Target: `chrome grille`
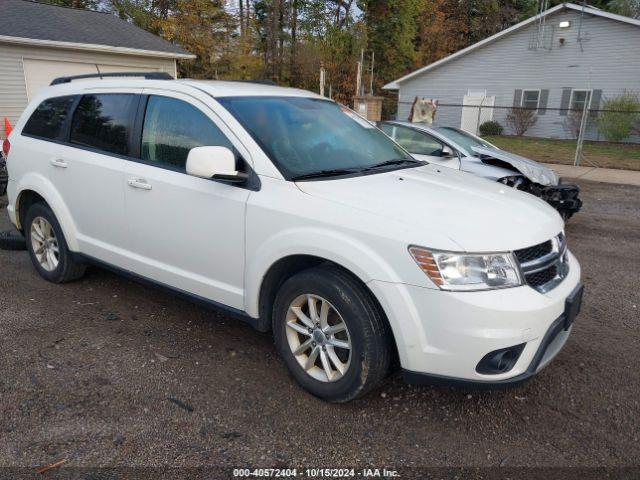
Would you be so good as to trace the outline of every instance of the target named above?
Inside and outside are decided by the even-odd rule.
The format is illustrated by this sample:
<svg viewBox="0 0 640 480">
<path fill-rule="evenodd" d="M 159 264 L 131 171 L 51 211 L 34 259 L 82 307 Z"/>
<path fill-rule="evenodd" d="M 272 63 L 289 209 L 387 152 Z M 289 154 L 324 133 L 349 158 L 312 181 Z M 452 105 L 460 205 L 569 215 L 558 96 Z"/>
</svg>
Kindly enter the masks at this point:
<svg viewBox="0 0 640 480">
<path fill-rule="evenodd" d="M 519 262 L 522 273 L 527 284 L 541 293 L 547 292 L 554 288 L 567 276 L 569 268 L 566 240 L 562 233 L 556 237 L 548 241 L 526 248 L 513 251 Z"/>
</svg>

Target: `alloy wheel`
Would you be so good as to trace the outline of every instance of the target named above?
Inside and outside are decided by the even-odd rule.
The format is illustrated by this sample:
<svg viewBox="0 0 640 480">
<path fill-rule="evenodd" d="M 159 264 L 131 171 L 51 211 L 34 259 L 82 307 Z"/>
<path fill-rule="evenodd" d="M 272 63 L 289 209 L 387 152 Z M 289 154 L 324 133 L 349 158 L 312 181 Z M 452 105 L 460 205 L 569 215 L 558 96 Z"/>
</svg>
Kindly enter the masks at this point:
<svg viewBox="0 0 640 480">
<path fill-rule="evenodd" d="M 290 349 L 299 364 L 308 375 L 322 382 L 335 382 L 344 376 L 348 370 L 352 354 L 352 344 L 347 326 L 337 309 L 327 300 L 319 296 L 311 294 L 305 294 L 295 298 L 288 308 L 286 318 L 286 335 Z"/>
<path fill-rule="evenodd" d="M 53 271 L 58 267 L 60 256 L 58 241 L 52 226 L 44 217 L 38 216 L 32 221 L 30 231 L 31 244 L 35 256 L 40 266 L 45 270 L 49 272 Z"/>
</svg>

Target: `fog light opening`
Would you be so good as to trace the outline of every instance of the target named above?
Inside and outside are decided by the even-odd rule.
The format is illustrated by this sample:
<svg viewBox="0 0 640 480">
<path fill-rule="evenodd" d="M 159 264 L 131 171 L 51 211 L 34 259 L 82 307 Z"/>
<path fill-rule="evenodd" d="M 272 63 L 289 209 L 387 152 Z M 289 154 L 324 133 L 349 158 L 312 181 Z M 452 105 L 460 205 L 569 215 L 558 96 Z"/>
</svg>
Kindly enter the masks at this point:
<svg viewBox="0 0 640 480">
<path fill-rule="evenodd" d="M 525 343 L 493 351 L 484 356 L 478 364 L 476 368 L 476 372 L 482 374 L 495 375 L 505 373 L 511 370 L 517 361 L 524 348 Z"/>
</svg>

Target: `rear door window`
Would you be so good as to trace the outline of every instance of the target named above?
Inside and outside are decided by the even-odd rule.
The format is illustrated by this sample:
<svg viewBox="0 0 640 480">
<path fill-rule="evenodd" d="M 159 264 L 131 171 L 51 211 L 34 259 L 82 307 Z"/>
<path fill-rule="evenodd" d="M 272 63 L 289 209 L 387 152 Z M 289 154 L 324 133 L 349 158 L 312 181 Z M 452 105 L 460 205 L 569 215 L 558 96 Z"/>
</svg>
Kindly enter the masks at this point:
<svg viewBox="0 0 640 480">
<path fill-rule="evenodd" d="M 186 102 L 175 98 L 152 95 L 148 100 L 143 127 L 141 149 L 141 160 L 182 171 L 186 170 L 186 162 L 189 151 L 194 147 L 207 146 L 223 146 L 233 150 L 232 144 L 214 123 L 201 111 L 194 106 Z"/>
<path fill-rule="evenodd" d="M 40 104 L 33 113 L 25 125 L 22 131 L 23 134 L 53 140 L 62 140 L 64 133 L 64 126 L 69 114 L 69 111 L 76 97 L 74 96 L 66 96 L 47 99 Z"/>
<path fill-rule="evenodd" d="M 139 96 L 135 94 L 93 94 L 83 96 L 74 114 L 71 127 L 70 142 L 74 144 L 95 148 L 106 152 L 125 156 L 130 155 L 130 138 L 133 127 Z"/>
</svg>

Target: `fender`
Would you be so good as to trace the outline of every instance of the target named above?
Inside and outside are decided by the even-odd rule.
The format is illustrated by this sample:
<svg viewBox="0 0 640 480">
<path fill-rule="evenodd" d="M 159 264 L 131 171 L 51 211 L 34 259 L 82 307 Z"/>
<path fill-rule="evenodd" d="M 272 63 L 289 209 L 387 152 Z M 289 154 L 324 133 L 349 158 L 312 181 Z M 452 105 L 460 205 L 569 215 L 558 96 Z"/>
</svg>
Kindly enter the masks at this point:
<svg viewBox="0 0 640 480">
<path fill-rule="evenodd" d="M 41 174 L 33 172 L 31 172 L 24 175 L 21 179 L 16 188 L 16 200 L 15 205 L 16 217 L 19 213 L 20 203 L 23 192 L 29 190 L 33 191 L 43 197 L 55 215 L 62 229 L 65 239 L 70 250 L 76 252 L 80 251 L 76 237 L 77 229 L 69 211 L 62 197 L 50 180 Z"/>
<path fill-rule="evenodd" d="M 331 261 L 348 270 L 366 284 L 372 280 L 401 281 L 400 277 L 388 262 L 375 251 L 364 243 L 352 237 L 328 229 L 302 227 L 285 229 L 263 241 L 247 260 L 246 264 L 245 287 L 245 310 L 248 314 L 257 318 L 259 314 L 259 296 L 263 280 L 271 266 L 285 257 L 296 255 L 311 255 Z"/>
<path fill-rule="evenodd" d="M 260 244 L 252 257 L 247 259 L 245 281 L 245 312 L 253 318 L 259 318 L 259 299 L 263 281 L 271 266 L 283 258 L 295 255 L 310 255 L 328 260 L 348 270 L 367 285 L 385 313 L 393 334 L 395 341 L 402 345 L 412 346 L 425 335 L 418 315 L 400 315 L 391 308 L 390 298 L 384 298 L 387 293 L 391 293 L 394 297 L 398 295 L 406 296 L 403 282 L 391 264 L 365 243 L 355 238 L 329 230 L 318 228 L 303 228 L 289 228 L 279 232 Z M 398 349 L 401 362 L 408 365 L 407 354 L 404 349 Z M 392 286 L 391 291 L 379 288 L 380 283 Z"/>
</svg>

